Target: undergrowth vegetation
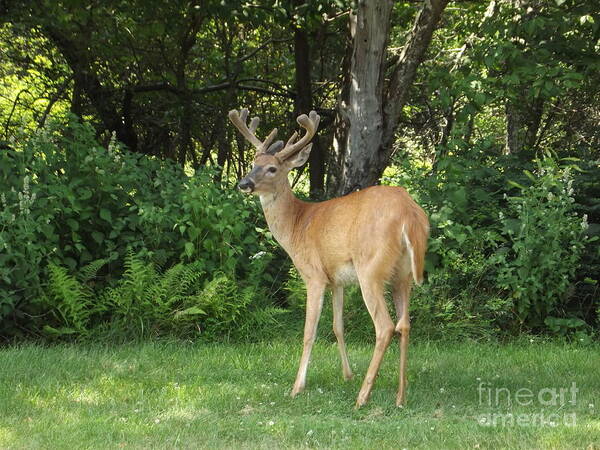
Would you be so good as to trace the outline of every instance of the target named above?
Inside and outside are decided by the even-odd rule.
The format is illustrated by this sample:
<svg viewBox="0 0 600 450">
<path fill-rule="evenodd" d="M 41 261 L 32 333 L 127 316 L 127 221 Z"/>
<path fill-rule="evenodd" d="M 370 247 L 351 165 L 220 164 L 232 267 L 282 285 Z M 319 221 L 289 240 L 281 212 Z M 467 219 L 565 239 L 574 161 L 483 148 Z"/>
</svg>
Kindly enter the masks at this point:
<svg viewBox="0 0 600 450">
<path fill-rule="evenodd" d="M 272 288 L 285 271 L 268 263 L 276 252 L 255 203 L 232 189 L 225 189 L 214 183 L 212 171 L 199 171 L 190 176 L 175 164 L 131 153 L 122 149 L 113 139 L 107 148 L 100 147 L 90 126 L 73 121 L 63 133 L 52 126 L 25 140 L 21 147 L 0 152 L 1 197 L 0 228 L 0 333 L 7 338 L 16 336 L 69 337 L 109 336 L 125 339 L 171 334 L 182 336 L 202 335 L 212 338 L 233 334 L 238 336 L 261 326 L 257 322 L 271 325 L 279 311 Z"/>
<path fill-rule="evenodd" d="M 74 120 L 62 131 L 52 125 L 0 152 L 1 195 L 0 234 L 0 334 L 7 339 L 36 336 L 45 339 L 104 339 L 124 341 L 163 336 L 186 338 L 253 340 L 302 328 L 305 296 L 303 283 L 267 229 L 256 201 L 237 192 L 234 188 L 217 182 L 210 169 L 188 173 L 174 163 L 127 152 L 113 138 L 106 149 L 98 143 L 91 127 Z M 468 164 L 449 157 L 441 158 L 433 171 L 406 158 L 385 182 L 405 186 L 430 215 L 432 230 L 427 261 L 427 282 L 415 289 L 411 307 L 415 334 L 435 338 L 490 338 L 519 332 L 556 334 L 589 341 L 598 323 L 597 276 L 600 259 L 595 228 L 588 226 L 588 216 L 598 213 L 581 199 L 597 196 L 597 185 L 591 181 L 599 170 L 580 161 L 551 154 L 538 157 L 530 167 L 513 157 L 495 156 L 475 146 Z M 372 324 L 357 287 L 346 288 L 345 316 L 349 337 L 362 340 L 372 337 Z M 331 308 L 327 300 L 320 328 L 331 334 Z"/>
</svg>

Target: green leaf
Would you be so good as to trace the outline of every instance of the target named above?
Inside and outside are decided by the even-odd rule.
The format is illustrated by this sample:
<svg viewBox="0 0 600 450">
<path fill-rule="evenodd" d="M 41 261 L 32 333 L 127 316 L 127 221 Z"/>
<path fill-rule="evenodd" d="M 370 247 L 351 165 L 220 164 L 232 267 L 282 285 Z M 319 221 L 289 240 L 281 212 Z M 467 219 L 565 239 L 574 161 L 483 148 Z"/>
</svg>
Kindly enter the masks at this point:
<svg viewBox="0 0 600 450">
<path fill-rule="evenodd" d="M 96 231 L 92 232 L 92 238 L 99 244 L 101 244 L 103 242 L 104 238 L 104 234 L 100 232 Z"/>
<path fill-rule="evenodd" d="M 74 329 L 69 327 L 65 327 L 55 328 L 51 326 L 47 325 L 43 326 L 43 331 L 50 335 L 58 336 L 74 334 L 78 331 Z"/>
<path fill-rule="evenodd" d="M 518 187 L 520 189 L 525 189 L 525 186 L 522 185 L 512 180 L 508 180 L 508 184 L 512 185 L 510 186 Z"/>
<path fill-rule="evenodd" d="M 91 190 L 87 189 L 81 189 L 79 192 L 79 200 L 81 200 L 81 201 L 90 199 L 92 196 L 92 194 Z"/>
<path fill-rule="evenodd" d="M 191 242 L 186 242 L 185 245 L 185 252 L 188 257 L 191 257 L 194 253 L 194 244 Z"/>
<path fill-rule="evenodd" d="M 196 315 L 206 315 L 206 312 L 200 308 L 196 306 L 194 306 L 181 311 L 179 311 L 175 313 L 175 318 L 179 318 L 183 316 Z"/>
<path fill-rule="evenodd" d="M 75 220 L 71 218 L 70 218 L 66 221 L 72 231 L 78 231 L 79 229 L 79 223 Z"/>
<path fill-rule="evenodd" d="M 112 216 L 109 210 L 102 208 L 99 214 L 102 219 L 108 222 L 112 222 Z"/>
</svg>

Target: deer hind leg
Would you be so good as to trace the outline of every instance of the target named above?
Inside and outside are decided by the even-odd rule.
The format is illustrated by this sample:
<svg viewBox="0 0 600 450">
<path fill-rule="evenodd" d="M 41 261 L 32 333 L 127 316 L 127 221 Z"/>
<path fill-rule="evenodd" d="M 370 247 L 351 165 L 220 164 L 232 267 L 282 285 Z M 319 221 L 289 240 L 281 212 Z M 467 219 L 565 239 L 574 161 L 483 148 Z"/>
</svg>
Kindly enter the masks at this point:
<svg viewBox="0 0 600 450">
<path fill-rule="evenodd" d="M 376 333 L 376 342 L 373 355 L 366 375 L 356 401 L 356 408 L 363 406 L 368 400 L 385 352 L 394 334 L 394 325 L 387 309 L 384 296 L 384 282 L 379 277 L 369 276 L 371 274 L 359 273 L 358 278 L 364 301 L 370 314 L 374 324 Z"/>
<path fill-rule="evenodd" d="M 409 302 L 411 287 L 411 273 L 404 276 L 399 276 L 394 280 L 392 293 L 398 321 L 394 331 L 399 333 L 400 354 L 399 371 L 399 386 L 396 401 L 396 405 L 400 407 L 404 405 L 406 400 L 406 395 L 405 393 L 407 384 L 406 371 L 407 356 L 410 330 Z"/>
<path fill-rule="evenodd" d="M 290 396 L 294 397 L 299 393 L 303 391 L 306 383 L 306 376 L 310 358 L 311 352 L 316 336 L 318 322 L 322 309 L 325 284 L 319 282 L 307 283 L 307 295 L 306 314 L 304 332 L 303 350 L 299 367 L 295 382 Z"/>
<path fill-rule="evenodd" d="M 337 341 L 341 359 L 342 368 L 344 379 L 348 380 L 352 378 L 353 376 L 350 366 L 344 337 L 343 310 L 344 299 L 343 294 L 343 286 L 334 286 L 332 289 L 333 317 L 333 328 Z"/>
</svg>

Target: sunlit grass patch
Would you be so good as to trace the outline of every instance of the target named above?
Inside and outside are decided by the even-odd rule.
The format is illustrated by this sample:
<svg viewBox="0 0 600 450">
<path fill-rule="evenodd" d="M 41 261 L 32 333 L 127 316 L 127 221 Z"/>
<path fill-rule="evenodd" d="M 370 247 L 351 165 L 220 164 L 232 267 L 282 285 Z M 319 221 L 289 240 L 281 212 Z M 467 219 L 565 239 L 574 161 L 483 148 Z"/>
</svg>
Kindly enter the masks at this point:
<svg viewBox="0 0 600 450">
<path fill-rule="evenodd" d="M 369 344 L 352 344 L 348 347 L 356 378 L 343 382 L 336 345 L 322 340 L 315 345 L 306 392 L 294 400 L 289 395 L 302 345 L 293 340 L 254 344 L 189 344 L 169 342 L 106 347 L 90 345 L 22 346 L 0 350 L 0 447 L 31 448 L 112 448 L 116 447 L 157 448 L 199 447 L 204 448 L 308 447 L 361 448 L 497 448 L 584 447 L 600 444 L 600 389 L 598 347 L 524 341 L 505 345 L 474 343 L 415 342 L 410 351 L 408 405 L 400 410 L 393 405 L 397 386 L 397 345 L 389 348 L 368 406 L 354 411 L 353 404 L 373 350 Z M 547 416 L 558 411 L 575 415 L 577 423 L 511 424 L 507 418 L 523 416 L 531 421 L 540 411 Z M 578 389 L 575 403 L 546 404 L 552 392 L 569 387 L 575 382 Z M 532 404 L 522 404 L 518 395 L 531 391 Z M 496 424 L 481 424 L 481 418 L 499 416 Z M 486 399 L 500 389 L 499 401 Z M 536 398 L 542 392 L 542 403 Z"/>
</svg>

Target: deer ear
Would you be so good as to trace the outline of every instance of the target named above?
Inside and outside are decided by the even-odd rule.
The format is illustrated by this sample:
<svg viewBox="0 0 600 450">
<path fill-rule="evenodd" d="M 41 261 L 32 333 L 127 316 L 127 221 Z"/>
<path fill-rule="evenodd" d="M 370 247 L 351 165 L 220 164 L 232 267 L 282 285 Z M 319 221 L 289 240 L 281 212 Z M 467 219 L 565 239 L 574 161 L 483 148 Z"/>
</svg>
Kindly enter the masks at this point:
<svg viewBox="0 0 600 450">
<path fill-rule="evenodd" d="M 306 163 L 309 157 L 312 147 L 312 143 L 306 146 L 295 155 L 289 159 L 287 163 L 290 169 L 302 166 Z"/>
</svg>

